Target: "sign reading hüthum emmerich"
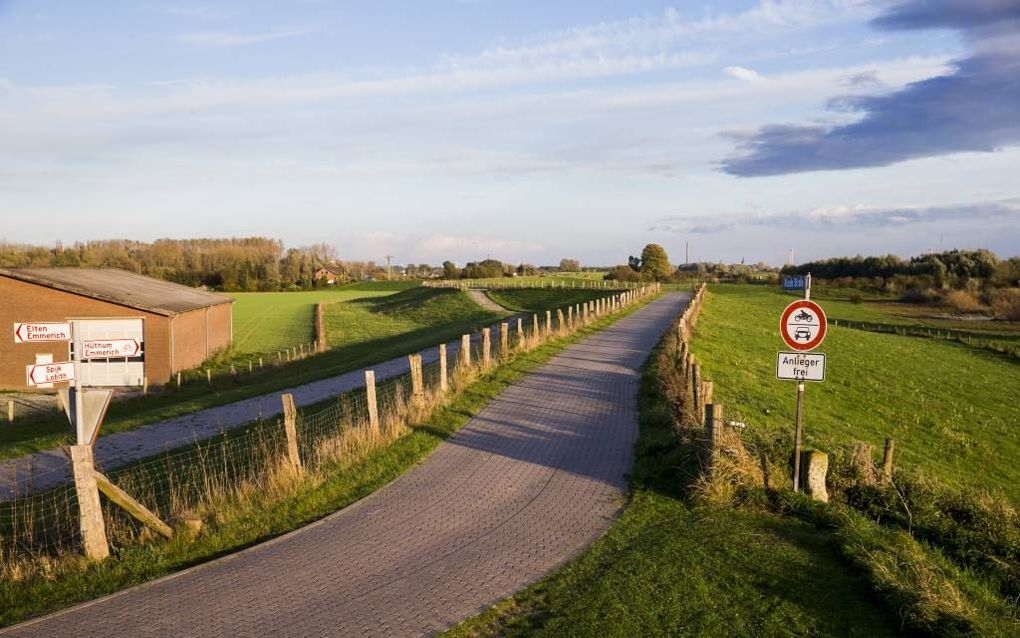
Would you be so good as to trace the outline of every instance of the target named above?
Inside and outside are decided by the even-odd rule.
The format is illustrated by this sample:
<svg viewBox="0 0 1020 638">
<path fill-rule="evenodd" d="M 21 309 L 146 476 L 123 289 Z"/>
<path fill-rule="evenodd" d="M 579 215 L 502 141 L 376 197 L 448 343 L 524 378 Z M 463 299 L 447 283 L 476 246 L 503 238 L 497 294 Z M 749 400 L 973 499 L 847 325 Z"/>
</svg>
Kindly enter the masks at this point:
<svg viewBox="0 0 1020 638">
<path fill-rule="evenodd" d="M 14 323 L 14 339 L 16 343 L 63 341 L 70 341 L 72 337 L 71 326 L 68 322 L 43 322 L 41 323 Z"/>
<path fill-rule="evenodd" d="M 82 340 L 80 360 L 128 358 L 136 356 L 140 353 L 141 349 L 140 343 L 134 339 L 108 339 L 104 340 Z"/>
<path fill-rule="evenodd" d="M 811 351 L 819 346 L 826 336 L 827 320 L 824 312 L 818 304 L 808 300 L 799 300 L 788 305 L 781 315 L 780 326 L 780 332 L 783 339 L 790 348 L 802 352 Z"/>
</svg>

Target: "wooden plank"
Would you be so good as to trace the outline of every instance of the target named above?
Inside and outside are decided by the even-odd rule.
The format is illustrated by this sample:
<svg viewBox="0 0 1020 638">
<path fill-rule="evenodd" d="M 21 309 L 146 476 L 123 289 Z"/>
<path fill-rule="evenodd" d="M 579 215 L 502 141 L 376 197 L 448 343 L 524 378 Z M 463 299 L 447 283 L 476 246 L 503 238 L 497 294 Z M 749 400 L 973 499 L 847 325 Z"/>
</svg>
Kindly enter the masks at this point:
<svg viewBox="0 0 1020 638">
<path fill-rule="evenodd" d="M 99 490 L 113 502 L 129 513 L 137 520 L 152 530 L 169 539 L 173 537 L 173 529 L 147 508 L 114 484 L 104 474 L 94 470 L 95 481 Z"/>
</svg>

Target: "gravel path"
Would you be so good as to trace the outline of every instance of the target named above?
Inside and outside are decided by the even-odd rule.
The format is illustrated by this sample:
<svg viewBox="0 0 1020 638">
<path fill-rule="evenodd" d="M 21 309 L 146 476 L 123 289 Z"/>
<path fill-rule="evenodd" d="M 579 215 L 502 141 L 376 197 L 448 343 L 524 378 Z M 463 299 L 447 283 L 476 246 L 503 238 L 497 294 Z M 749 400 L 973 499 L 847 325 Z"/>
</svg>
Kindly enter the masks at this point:
<svg viewBox="0 0 1020 638">
<path fill-rule="evenodd" d="M 4 636 L 174 637 L 179 636 L 413 636 L 433 634 L 516 592 L 571 558 L 606 531 L 622 505 L 638 427 L 636 400 L 640 367 L 670 321 L 688 301 L 689 294 L 668 294 L 605 329 L 575 344 L 501 394 L 431 456 L 386 487 L 342 511 L 278 539 L 178 574 L 5 631 Z"/>
</svg>

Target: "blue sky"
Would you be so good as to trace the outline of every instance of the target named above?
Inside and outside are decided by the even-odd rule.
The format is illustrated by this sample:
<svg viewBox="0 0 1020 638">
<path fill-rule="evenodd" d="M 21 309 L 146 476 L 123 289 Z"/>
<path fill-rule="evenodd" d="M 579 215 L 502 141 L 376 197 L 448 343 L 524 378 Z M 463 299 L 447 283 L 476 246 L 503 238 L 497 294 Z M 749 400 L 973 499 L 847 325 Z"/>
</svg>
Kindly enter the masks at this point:
<svg viewBox="0 0 1020 638">
<path fill-rule="evenodd" d="M 460 262 L 490 256 L 516 262 L 554 263 L 566 255 L 590 264 L 622 263 L 649 241 L 659 242 L 679 261 L 686 241 L 695 259 L 781 263 L 792 248 L 798 261 L 840 254 L 917 254 L 929 248 L 988 247 L 1005 256 L 1020 253 L 1020 4 L 1015 0 L 749 0 L 738 2 L 532 2 L 497 0 L 390 2 L 0 2 L 0 240 L 39 243 L 90 239 L 262 235 L 281 238 L 290 246 L 329 241 L 347 258 L 436 263 L 448 257 Z"/>
</svg>

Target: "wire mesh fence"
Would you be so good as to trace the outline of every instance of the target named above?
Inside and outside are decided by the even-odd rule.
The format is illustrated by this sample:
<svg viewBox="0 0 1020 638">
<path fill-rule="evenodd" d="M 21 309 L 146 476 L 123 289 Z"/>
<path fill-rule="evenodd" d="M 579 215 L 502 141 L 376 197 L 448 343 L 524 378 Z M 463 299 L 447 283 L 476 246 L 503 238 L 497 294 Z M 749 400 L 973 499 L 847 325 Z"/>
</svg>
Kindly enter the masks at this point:
<svg viewBox="0 0 1020 638">
<path fill-rule="evenodd" d="M 521 322 L 522 333 L 514 321 L 507 322 L 507 351 L 503 352 L 498 323 L 492 330 L 487 360 L 484 356 L 484 343 L 477 335 L 468 341 L 467 351 L 461 352 L 459 341 L 448 348 L 445 370 L 439 358 L 421 365 L 421 387 L 414 393 L 411 373 L 393 375 L 374 384 L 378 425 L 372 426 L 369 388 L 358 387 L 297 412 L 294 430 L 303 471 L 316 471 L 355 452 L 384 445 L 406 431 L 411 423 L 420 422 L 448 396 L 469 384 L 476 376 L 513 359 L 517 354 L 582 328 L 595 318 L 595 307 L 605 308 L 603 315 L 618 311 L 656 290 L 651 286 L 631 292 L 607 296 L 601 304 L 592 304 L 588 323 L 578 305 L 573 324 L 558 321 L 557 313 L 537 315 Z M 247 495 L 286 490 L 287 436 L 283 417 L 261 420 L 202 440 L 169 442 L 166 451 L 109 471 L 108 479 L 163 520 L 177 523 L 192 517 L 201 518 L 225 503 L 244 501 Z M 28 556 L 74 551 L 81 543 L 76 485 L 69 483 L 56 488 L 0 503 L 0 564 Z M 111 502 L 104 500 L 103 511 L 108 536 L 113 543 L 131 542 L 144 532 L 140 524 Z"/>
</svg>

